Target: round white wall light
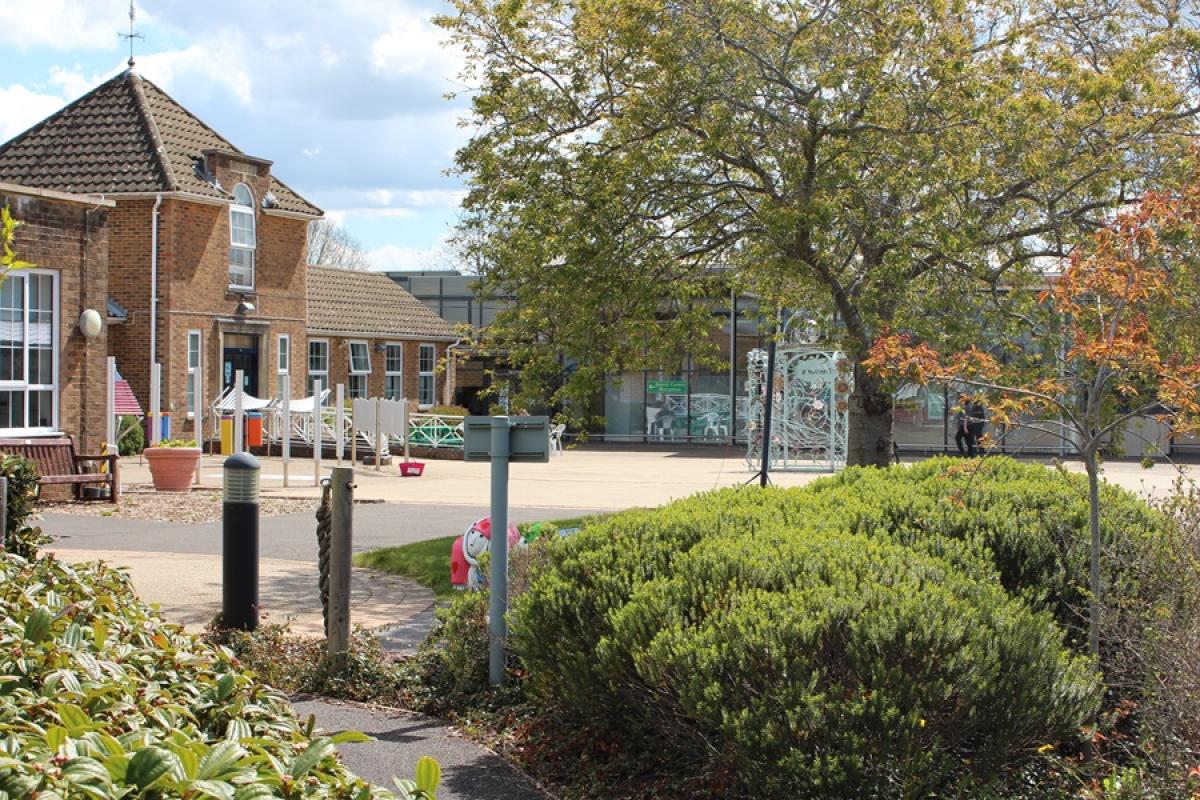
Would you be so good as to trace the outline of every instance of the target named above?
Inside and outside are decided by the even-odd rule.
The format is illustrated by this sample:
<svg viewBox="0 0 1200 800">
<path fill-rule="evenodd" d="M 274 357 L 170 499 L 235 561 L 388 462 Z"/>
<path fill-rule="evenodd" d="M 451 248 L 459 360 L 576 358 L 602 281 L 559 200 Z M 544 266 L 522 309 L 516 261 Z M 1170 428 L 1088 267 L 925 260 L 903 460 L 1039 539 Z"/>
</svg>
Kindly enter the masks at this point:
<svg viewBox="0 0 1200 800">
<path fill-rule="evenodd" d="M 98 311 L 91 309 L 87 309 L 80 315 L 79 322 L 79 328 L 81 332 L 86 338 L 91 339 L 95 338 L 100 334 L 102 327 L 102 318 Z"/>
</svg>

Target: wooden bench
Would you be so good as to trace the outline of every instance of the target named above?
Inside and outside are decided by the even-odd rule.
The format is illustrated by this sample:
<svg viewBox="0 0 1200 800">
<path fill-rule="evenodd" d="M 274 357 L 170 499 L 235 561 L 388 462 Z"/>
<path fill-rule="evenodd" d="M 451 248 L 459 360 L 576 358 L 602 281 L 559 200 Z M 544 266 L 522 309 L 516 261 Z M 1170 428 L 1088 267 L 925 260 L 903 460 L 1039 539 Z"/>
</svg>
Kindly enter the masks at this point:
<svg viewBox="0 0 1200 800">
<path fill-rule="evenodd" d="M 105 455 L 83 455 L 75 453 L 75 443 L 72 436 L 11 439 L 0 439 L 0 452 L 22 456 L 34 462 L 39 474 L 39 487 L 47 485 L 73 485 L 76 499 L 104 499 L 116 504 L 119 500 L 120 489 L 118 458 L 117 454 Z M 109 497 L 85 498 L 81 487 L 90 484 L 108 484 Z M 81 466 L 90 462 L 107 462 L 108 472 L 85 472 Z"/>
</svg>

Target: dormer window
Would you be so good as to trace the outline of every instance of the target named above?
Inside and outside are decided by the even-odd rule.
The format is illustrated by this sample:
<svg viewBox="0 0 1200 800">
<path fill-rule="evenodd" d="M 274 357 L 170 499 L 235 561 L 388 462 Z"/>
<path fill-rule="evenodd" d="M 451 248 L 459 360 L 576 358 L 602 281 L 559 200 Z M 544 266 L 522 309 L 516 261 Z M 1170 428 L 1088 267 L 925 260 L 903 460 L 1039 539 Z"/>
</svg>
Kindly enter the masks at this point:
<svg viewBox="0 0 1200 800">
<path fill-rule="evenodd" d="M 231 235 L 229 265 L 229 283 L 231 289 L 242 290 L 253 290 L 255 286 L 255 259 L 256 239 L 254 198 L 250 190 L 245 184 L 239 183 L 233 188 L 234 201 L 230 208 L 230 229 Z"/>
</svg>

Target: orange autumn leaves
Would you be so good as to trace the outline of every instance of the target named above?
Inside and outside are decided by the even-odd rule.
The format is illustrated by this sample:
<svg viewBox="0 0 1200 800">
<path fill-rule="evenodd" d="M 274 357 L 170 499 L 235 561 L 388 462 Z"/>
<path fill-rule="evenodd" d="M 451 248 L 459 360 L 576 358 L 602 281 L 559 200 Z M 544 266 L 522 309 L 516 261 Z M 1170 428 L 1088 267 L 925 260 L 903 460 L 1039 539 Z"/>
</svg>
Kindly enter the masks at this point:
<svg viewBox="0 0 1200 800">
<path fill-rule="evenodd" d="M 1168 421 L 1177 432 L 1200 432 L 1200 211 L 1200 173 L 1198 169 L 1190 181 L 1179 192 L 1151 192 L 1094 234 L 1088 246 L 1077 250 L 1060 276 L 1051 277 L 1038 302 L 1052 335 L 1039 338 L 1040 352 L 1026 352 L 1004 364 L 977 347 L 948 355 L 903 333 L 887 332 L 876 341 L 864 366 L 878 375 L 921 383 L 938 382 L 956 384 L 986 395 L 994 424 L 1017 425 L 1021 419 L 1066 416 L 1083 422 L 1080 402 L 1094 410 L 1108 401 L 1118 415 L 1131 409 Z"/>
</svg>

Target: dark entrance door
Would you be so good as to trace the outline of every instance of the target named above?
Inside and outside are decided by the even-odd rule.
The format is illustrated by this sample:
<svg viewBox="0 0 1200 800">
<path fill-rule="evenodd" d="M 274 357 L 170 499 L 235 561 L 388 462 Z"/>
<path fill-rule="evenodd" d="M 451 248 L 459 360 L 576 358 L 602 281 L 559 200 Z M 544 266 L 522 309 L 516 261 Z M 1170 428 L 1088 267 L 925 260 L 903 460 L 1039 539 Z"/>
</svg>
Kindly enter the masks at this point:
<svg viewBox="0 0 1200 800">
<path fill-rule="evenodd" d="M 232 384 L 237 370 L 243 370 L 243 392 L 258 398 L 259 353 L 257 337 L 248 335 L 228 334 L 224 338 L 222 387 L 227 388 Z"/>
</svg>

